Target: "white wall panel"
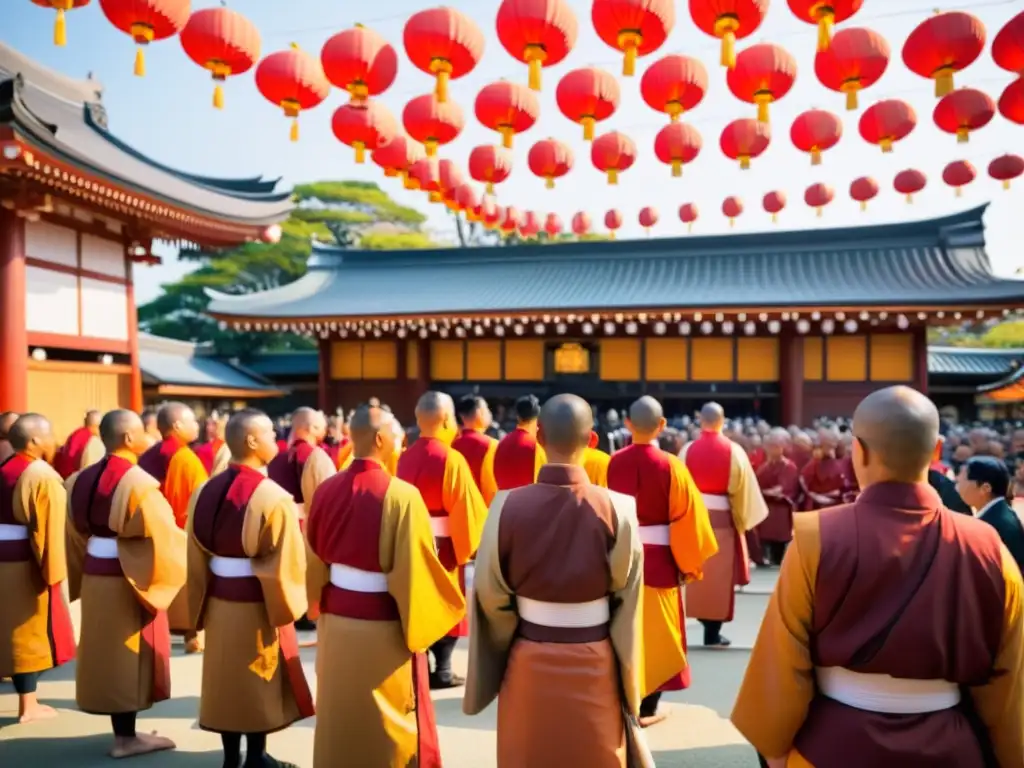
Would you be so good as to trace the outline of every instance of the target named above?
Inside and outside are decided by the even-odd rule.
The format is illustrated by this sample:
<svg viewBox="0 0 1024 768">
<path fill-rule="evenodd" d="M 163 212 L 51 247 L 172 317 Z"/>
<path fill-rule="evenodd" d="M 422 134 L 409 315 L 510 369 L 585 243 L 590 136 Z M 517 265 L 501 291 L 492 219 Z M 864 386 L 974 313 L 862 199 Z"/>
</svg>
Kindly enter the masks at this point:
<svg viewBox="0 0 1024 768">
<path fill-rule="evenodd" d="M 25 244 L 26 256 L 32 258 L 71 267 L 77 267 L 77 234 L 74 230 L 59 226 L 43 221 L 30 222 L 28 220 L 25 224 Z"/>
<path fill-rule="evenodd" d="M 113 241 L 85 234 L 82 238 L 82 269 L 88 271 L 120 278 L 126 278 L 124 249 L 121 244 Z"/>
<path fill-rule="evenodd" d="M 28 331 L 63 334 L 78 336 L 78 296 L 77 279 L 75 275 L 29 266 L 26 270 L 27 297 L 26 306 L 26 323 Z"/>
<path fill-rule="evenodd" d="M 82 310 L 82 336 L 121 340 L 128 340 L 128 303 L 126 286 L 83 277 L 81 282 Z"/>
</svg>

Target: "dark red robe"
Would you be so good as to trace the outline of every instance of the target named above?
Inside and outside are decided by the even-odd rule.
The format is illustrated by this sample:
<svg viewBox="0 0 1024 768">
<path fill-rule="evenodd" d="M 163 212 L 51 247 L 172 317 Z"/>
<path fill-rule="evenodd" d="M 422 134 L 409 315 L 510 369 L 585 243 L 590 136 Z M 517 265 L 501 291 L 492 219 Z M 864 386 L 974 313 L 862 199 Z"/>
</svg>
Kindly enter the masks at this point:
<svg viewBox="0 0 1024 768">
<path fill-rule="evenodd" d="M 783 497 L 764 495 L 765 500 L 769 513 L 768 518 L 755 529 L 761 541 L 785 543 L 792 539 L 793 521 L 793 514 L 797 509 L 797 500 L 799 496 L 799 471 L 795 463 L 784 456 L 777 460 L 765 463 L 757 471 L 758 483 L 763 490 L 782 486 Z"/>
</svg>

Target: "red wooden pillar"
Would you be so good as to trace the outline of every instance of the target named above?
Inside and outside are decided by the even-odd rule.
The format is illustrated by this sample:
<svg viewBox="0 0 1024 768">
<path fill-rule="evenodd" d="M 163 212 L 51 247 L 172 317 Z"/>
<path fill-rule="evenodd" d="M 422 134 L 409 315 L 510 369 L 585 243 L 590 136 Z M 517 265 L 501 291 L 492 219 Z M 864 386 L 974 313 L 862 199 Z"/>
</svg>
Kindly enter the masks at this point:
<svg viewBox="0 0 1024 768">
<path fill-rule="evenodd" d="M 794 425 L 803 426 L 804 371 L 803 337 L 790 329 L 786 329 L 780 336 L 780 388 L 781 406 L 780 411 L 781 423 L 785 426 Z"/>
<path fill-rule="evenodd" d="M 134 263 L 129 259 L 126 263 L 126 272 L 128 279 L 126 290 L 128 318 L 128 340 L 131 371 L 130 378 L 129 409 L 140 414 L 144 408 L 142 377 L 139 348 L 138 315 L 135 299 L 134 288 Z"/>
<path fill-rule="evenodd" d="M 23 413 L 28 409 L 28 340 L 26 324 L 26 312 L 27 292 L 26 277 L 24 220 L 11 210 L 0 209 L 0 411 L 12 411 Z"/>
<path fill-rule="evenodd" d="M 326 413 L 329 409 L 333 412 L 334 406 L 331 405 L 330 391 L 331 351 L 331 340 L 320 339 L 319 345 L 318 396 L 318 408 Z"/>
<path fill-rule="evenodd" d="M 912 332 L 912 353 L 914 357 L 914 388 L 926 395 L 928 394 L 928 358 L 927 335 L 927 327 L 923 324 L 914 326 Z"/>
</svg>

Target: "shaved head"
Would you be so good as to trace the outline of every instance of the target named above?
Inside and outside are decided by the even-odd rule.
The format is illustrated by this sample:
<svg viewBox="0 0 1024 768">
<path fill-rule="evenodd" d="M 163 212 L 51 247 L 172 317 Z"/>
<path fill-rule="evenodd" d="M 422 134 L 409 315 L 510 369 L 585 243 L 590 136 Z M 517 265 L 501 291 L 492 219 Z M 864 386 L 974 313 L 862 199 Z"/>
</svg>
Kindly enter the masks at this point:
<svg viewBox="0 0 1024 768">
<path fill-rule="evenodd" d="M 12 411 L 7 411 L 0 414 L 0 438 L 6 438 L 9 434 L 11 428 L 18 419 L 20 414 Z"/>
<path fill-rule="evenodd" d="M 662 406 L 656 399 L 650 396 L 642 396 L 630 406 L 628 417 L 630 421 L 639 431 L 648 432 L 658 430 L 664 415 Z"/>
<path fill-rule="evenodd" d="M 422 436 L 427 437 L 434 437 L 436 432 L 446 425 L 453 425 L 455 420 L 455 411 L 454 402 L 449 395 L 435 391 L 428 391 L 421 396 L 417 402 L 415 413 L 416 420 Z"/>
<path fill-rule="evenodd" d="M 353 454 L 355 458 L 371 458 L 383 462 L 389 458 L 395 449 L 395 439 L 393 426 L 394 415 L 377 406 L 367 405 L 359 406 L 352 416 L 349 426 L 350 436 L 353 442 Z"/>
<path fill-rule="evenodd" d="M 99 425 L 99 434 L 107 452 L 112 453 L 117 450 L 130 447 L 131 438 L 141 434 L 145 430 L 141 417 L 131 410 L 119 409 L 108 412 L 102 418 Z"/>
<path fill-rule="evenodd" d="M 301 407 L 292 413 L 291 424 L 293 440 L 302 440 L 316 445 L 326 436 L 327 426 L 326 416 L 320 411 L 309 407 Z"/>
<path fill-rule="evenodd" d="M 35 413 L 26 413 L 18 418 L 11 426 L 8 435 L 12 448 L 17 452 L 22 452 L 36 459 L 42 459 L 51 463 L 56 451 L 56 442 L 50 422 L 42 415 Z"/>
<path fill-rule="evenodd" d="M 723 407 L 719 404 L 715 402 L 709 402 L 702 407 L 700 413 L 700 424 L 703 429 L 713 431 L 720 431 L 724 425 L 725 417 L 725 413 Z"/>
<path fill-rule="evenodd" d="M 247 408 L 232 415 L 227 421 L 225 429 L 225 442 L 228 446 L 234 462 L 258 468 L 265 467 L 277 454 L 278 450 L 273 422 L 267 415 L 257 409 Z"/>
<path fill-rule="evenodd" d="M 157 427 L 161 434 L 165 437 L 173 431 L 175 423 L 190 415 L 195 418 L 191 408 L 180 402 L 170 402 L 161 406 L 157 412 Z"/>
<path fill-rule="evenodd" d="M 86 412 L 83 423 L 85 427 L 94 429 L 99 427 L 102 417 L 101 411 L 96 410 L 90 410 Z"/>
<path fill-rule="evenodd" d="M 858 406 L 854 414 L 853 428 L 858 444 L 855 448 L 855 469 L 863 487 L 874 482 L 892 481 L 909 483 L 924 481 L 938 440 L 939 415 L 934 403 L 924 395 L 906 386 L 897 386 L 879 390 L 866 397 Z"/>
<path fill-rule="evenodd" d="M 590 405 L 581 397 L 570 394 L 562 394 L 551 398 L 542 406 L 539 418 L 539 439 L 550 456 L 553 463 L 572 463 L 568 460 L 577 458 L 589 444 L 593 423 L 593 415 Z"/>
</svg>

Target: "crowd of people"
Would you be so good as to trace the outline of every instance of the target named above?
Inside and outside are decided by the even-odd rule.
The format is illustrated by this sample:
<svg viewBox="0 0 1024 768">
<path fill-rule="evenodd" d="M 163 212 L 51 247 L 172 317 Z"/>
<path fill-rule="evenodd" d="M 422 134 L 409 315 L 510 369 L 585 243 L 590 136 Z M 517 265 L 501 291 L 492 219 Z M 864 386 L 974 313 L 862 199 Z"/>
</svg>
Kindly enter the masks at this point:
<svg viewBox="0 0 1024 768">
<path fill-rule="evenodd" d="M 736 589 L 750 582 L 752 567 L 780 567 L 780 574 L 731 719 L 768 766 L 887 765 L 971 768 L 1024 766 L 1024 528 L 1011 503 L 1024 432 L 944 426 L 930 400 L 903 386 L 876 391 L 862 402 L 853 418 L 785 429 L 752 419 L 731 422 L 716 402 L 670 424 L 654 397 L 637 399 L 621 423 L 572 395 L 519 398 L 500 431 L 485 400 L 427 391 L 416 404 L 415 424 L 404 430 L 386 405 L 374 399 L 342 417 L 302 407 L 281 424 L 250 408 L 199 423 L 187 405 L 170 402 L 151 412 L 92 412 L 58 449 L 50 423 L 40 414 L 0 414 L 0 575 L 7 597 L 0 605 L 0 676 L 12 679 L 23 723 L 57 715 L 36 696 L 40 673 L 76 658 L 76 702 L 81 711 L 110 717 L 115 758 L 174 748 L 166 737 L 136 731 L 137 714 L 171 696 L 170 635 L 182 635 L 186 653 L 204 653 L 198 726 L 221 735 L 225 767 L 288 766 L 266 753 L 267 736 L 315 713 L 314 766 L 442 765 L 430 690 L 464 687 L 463 710 L 473 716 L 498 699 L 497 754 L 501 766 L 654 766 L 642 729 L 666 719 L 659 697 L 692 683 L 685 618 L 700 619 L 707 649 L 730 646 L 722 630 L 734 617 Z M 316 630 L 317 693 L 313 697 L 300 662 L 297 628 Z M 450 658 L 459 637 L 469 637 L 468 677 L 455 674 Z M 67 601 L 81 600 L 81 628 L 75 637 Z"/>
</svg>

